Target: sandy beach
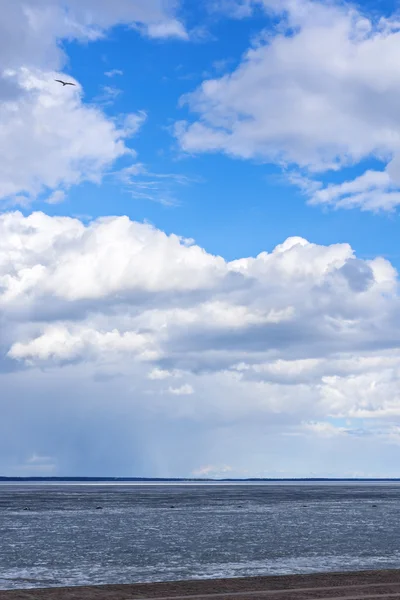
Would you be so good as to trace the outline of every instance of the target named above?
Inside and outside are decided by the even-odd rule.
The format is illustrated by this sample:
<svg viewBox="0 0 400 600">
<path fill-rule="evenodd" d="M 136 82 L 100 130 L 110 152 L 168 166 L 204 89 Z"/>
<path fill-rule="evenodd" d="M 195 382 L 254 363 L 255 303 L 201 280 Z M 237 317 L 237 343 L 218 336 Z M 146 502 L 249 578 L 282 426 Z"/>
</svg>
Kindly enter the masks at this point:
<svg viewBox="0 0 400 600">
<path fill-rule="evenodd" d="M 349 573 L 338 573 L 244 578 L 188 581 L 161 583 L 60 588 L 0 591 L 0 600 L 138 600 L 142 599 L 163 600 L 203 600 L 207 599 L 262 600 L 370 600 L 383 599 L 387 600 L 400 598 L 400 570 L 372 571 Z"/>
</svg>

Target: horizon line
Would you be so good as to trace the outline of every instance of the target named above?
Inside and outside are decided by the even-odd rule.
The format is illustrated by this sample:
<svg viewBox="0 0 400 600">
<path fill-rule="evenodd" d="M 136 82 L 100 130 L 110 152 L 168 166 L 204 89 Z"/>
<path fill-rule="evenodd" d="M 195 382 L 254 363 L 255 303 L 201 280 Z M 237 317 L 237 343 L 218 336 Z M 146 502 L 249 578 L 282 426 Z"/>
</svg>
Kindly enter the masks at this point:
<svg viewBox="0 0 400 600">
<path fill-rule="evenodd" d="M 177 482 L 235 482 L 268 481 L 281 482 L 290 481 L 400 481 L 400 477 L 309 477 L 288 477 L 284 478 L 268 477 L 228 478 L 207 478 L 185 477 L 114 477 L 100 476 L 98 477 L 92 476 L 0 476 L 0 481 L 81 481 L 104 482 L 112 482 L 116 481 L 123 482 L 150 482 L 154 481 Z"/>
</svg>

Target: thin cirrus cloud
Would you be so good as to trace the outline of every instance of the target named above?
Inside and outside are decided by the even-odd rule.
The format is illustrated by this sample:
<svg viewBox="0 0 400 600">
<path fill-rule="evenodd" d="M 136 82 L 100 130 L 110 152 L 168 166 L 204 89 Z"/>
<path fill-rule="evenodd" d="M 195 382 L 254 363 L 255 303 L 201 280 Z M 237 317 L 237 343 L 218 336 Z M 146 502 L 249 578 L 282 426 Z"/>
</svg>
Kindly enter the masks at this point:
<svg viewBox="0 0 400 600">
<path fill-rule="evenodd" d="M 195 181 L 199 182 L 201 180 L 174 173 L 156 173 L 149 171 L 143 163 L 137 162 L 127 167 L 118 170 L 115 174 L 116 179 L 123 184 L 124 188 L 133 198 L 143 200 L 149 200 L 163 205 L 167 207 L 175 207 L 179 205 L 175 191 L 177 187 L 187 186 Z"/>
<path fill-rule="evenodd" d="M 376 201 L 367 193 L 349 193 L 346 201 L 327 192 L 333 206 L 344 208 L 359 207 L 365 210 L 391 210 L 399 204 L 398 169 L 400 142 L 400 121 L 397 101 L 400 91 L 400 67 L 397 58 L 400 48 L 400 28 L 396 17 L 376 19 L 369 18 L 352 6 L 340 3 L 324 3 L 317 0 L 292 0 L 278 3 L 272 0 L 261 0 L 252 2 L 221 2 L 218 7 L 233 16 L 244 18 L 256 7 L 265 9 L 266 13 L 280 19 L 276 30 L 262 32 L 243 56 L 238 68 L 222 77 L 206 80 L 195 90 L 182 97 L 181 104 L 189 109 L 193 118 L 175 123 L 175 133 L 182 148 L 188 152 L 222 152 L 234 157 L 259 160 L 302 169 L 313 178 L 333 170 L 340 171 L 342 167 L 356 164 L 367 157 L 375 157 L 387 165 L 385 173 L 390 177 L 390 185 L 378 186 Z M 325 195 L 322 189 L 316 196 L 315 202 Z"/>
</svg>

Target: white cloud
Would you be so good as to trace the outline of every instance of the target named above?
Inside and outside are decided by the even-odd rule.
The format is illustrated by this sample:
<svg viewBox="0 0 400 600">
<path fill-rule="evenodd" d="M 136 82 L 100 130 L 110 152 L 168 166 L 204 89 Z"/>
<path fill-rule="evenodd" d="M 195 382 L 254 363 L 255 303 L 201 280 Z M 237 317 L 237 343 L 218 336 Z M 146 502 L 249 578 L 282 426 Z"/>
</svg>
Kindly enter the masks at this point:
<svg viewBox="0 0 400 600">
<path fill-rule="evenodd" d="M 397 108 L 400 89 L 400 67 L 397 59 L 400 49 L 400 27 L 395 19 L 370 20 L 348 4 L 325 3 L 314 0 L 296 0 L 280 2 L 266 0 L 257 2 L 227 2 L 229 9 L 240 8 L 248 10 L 257 5 L 280 15 L 281 20 L 276 30 L 263 32 L 244 56 L 239 66 L 230 74 L 204 81 L 198 89 L 181 99 L 198 118 L 193 121 L 176 123 L 176 134 L 183 149 L 189 152 L 224 152 L 231 156 L 294 165 L 316 172 L 337 169 L 344 165 L 356 163 L 371 155 L 388 162 L 395 156 L 393 165 L 384 176 L 392 179 L 387 188 L 395 183 L 400 142 L 400 121 Z M 363 191 L 335 205 L 344 207 L 359 206 L 365 210 L 391 209 L 399 203 L 399 188 L 391 191 L 381 189 L 381 181 L 377 188 Z M 323 189 L 316 197 L 326 197 Z"/>
<path fill-rule="evenodd" d="M 27 217 L 16 212 L 0 215 L 0 247 L 2 254 L 0 265 L 1 288 L 0 301 L 3 309 L 12 310 L 19 306 L 34 306 L 38 299 L 71 303 L 86 301 L 113 304 L 129 300 L 140 304 L 149 302 L 149 294 L 164 294 L 161 304 L 150 304 L 146 315 L 147 323 L 160 330 L 170 322 L 181 322 L 184 327 L 208 322 L 212 327 L 233 330 L 260 326 L 285 327 L 297 320 L 308 305 L 301 294 L 313 294 L 313 311 L 320 305 L 332 319 L 348 312 L 344 324 L 360 310 L 364 316 L 375 309 L 368 304 L 371 300 L 391 306 L 397 286 L 397 274 L 387 261 L 378 258 L 372 261 L 360 261 L 347 244 L 339 244 L 325 247 L 311 244 L 302 238 L 290 238 L 270 253 L 264 252 L 255 258 L 245 258 L 228 263 L 221 257 L 210 255 L 192 241 L 165 234 L 149 225 L 132 222 L 127 217 L 101 218 L 86 226 L 76 219 L 34 213 Z M 169 300 L 168 293 L 181 294 L 179 302 Z M 137 317 L 144 320 L 142 311 Z M 343 293 L 348 294 L 338 302 Z"/>
<path fill-rule="evenodd" d="M 150 37 L 159 38 L 164 38 L 175 37 L 180 38 L 185 40 L 189 38 L 189 37 L 183 25 L 179 21 L 175 20 L 169 21 L 162 21 L 158 23 L 153 23 L 148 25 L 147 32 Z"/>
<path fill-rule="evenodd" d="M 43 294 L 69 301 L 76 301 L 112 297 L 113 301 L 122 299 L 127 294 L 188 291 L 202 289 L 210 289 L 227 273 L 224 259 L 207 254 L 204 250 L 173 235 L 169 236 L 149 225 L 132 222 L 126 217 L 99 219 L 86 227 L 79 220 L 68 218 L 53 218 L 41 213 L 34 213 L 25 220 L 20 213 L 7 213 L 0 216 L 0 228 L 4 234 L 0 238 L 0 248 L 9 249 L 12 254 L 4 254 L 1 260 L 2 283 L 0 304 L 11 302 L 25 304 L 30 294 L 32 300 Z M 62 254 L 55 262 L 55 257 L 60 250 Z"/>
<path fill-rule="evenodd" d="M 14 343 L 9 352 L 9 357 L 16 359 L 35 360 L 45 361 L 50 359 L 61 360 L 72 360 L 79 359 L 83 360 L 99 353 L 117 353 L 121 352 L 135 354 L 143 360 L 154 360 L 158 358 L 158 353 L 153 344 L 152 337 L 134 332 L 127 332 L 121 333 L 117 330 L 105 331 L 98 331 L 85 327 L 76 326 L 71 329 L 64 325 L 53 325 L 45 328 L 43 335 L 25 343 Z"/>
<path fill-rule="evenodd" d="M 310 196 L 309 204 L 314 205 L 328 205 L 337 208 L 343 208 L 347 209 L 358 207 L 362 210 L 366 210 L 375 212 L 380 211 L 393 211 L 400 203 L 400 189 L 395 182 L 390 176 L 388 170 L 382 171 L 375 171 L 367 170 L 361 175 L 350 181 L 346 181 L 339 184 L 331 184 L 324 187 L 320 186 L 315 186 L 313 190 L 311 185 L 304 192 Z"/>
</svg>

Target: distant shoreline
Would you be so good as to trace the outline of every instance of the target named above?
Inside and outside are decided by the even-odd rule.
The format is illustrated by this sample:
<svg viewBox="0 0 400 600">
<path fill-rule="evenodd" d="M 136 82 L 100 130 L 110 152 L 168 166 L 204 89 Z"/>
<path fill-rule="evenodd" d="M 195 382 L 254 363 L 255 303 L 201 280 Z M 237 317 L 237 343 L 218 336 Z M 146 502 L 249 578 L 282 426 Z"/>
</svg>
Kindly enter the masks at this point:
<svg viewBox="0 0 400 600">
<path fill-rule="evenodd" d="M 128 482 L 153 482 L 194 483 L 231 482 L 243 483 L 250 482 L 347 482 L 400 482 L 400 478 L 318 478 L 249 478 L 243 479 L 225 478 L 221 479 L 211 478 L 167 478 L 123 477 L 10 477 L 0 476 L 0 482 Z"/>
</svg>

